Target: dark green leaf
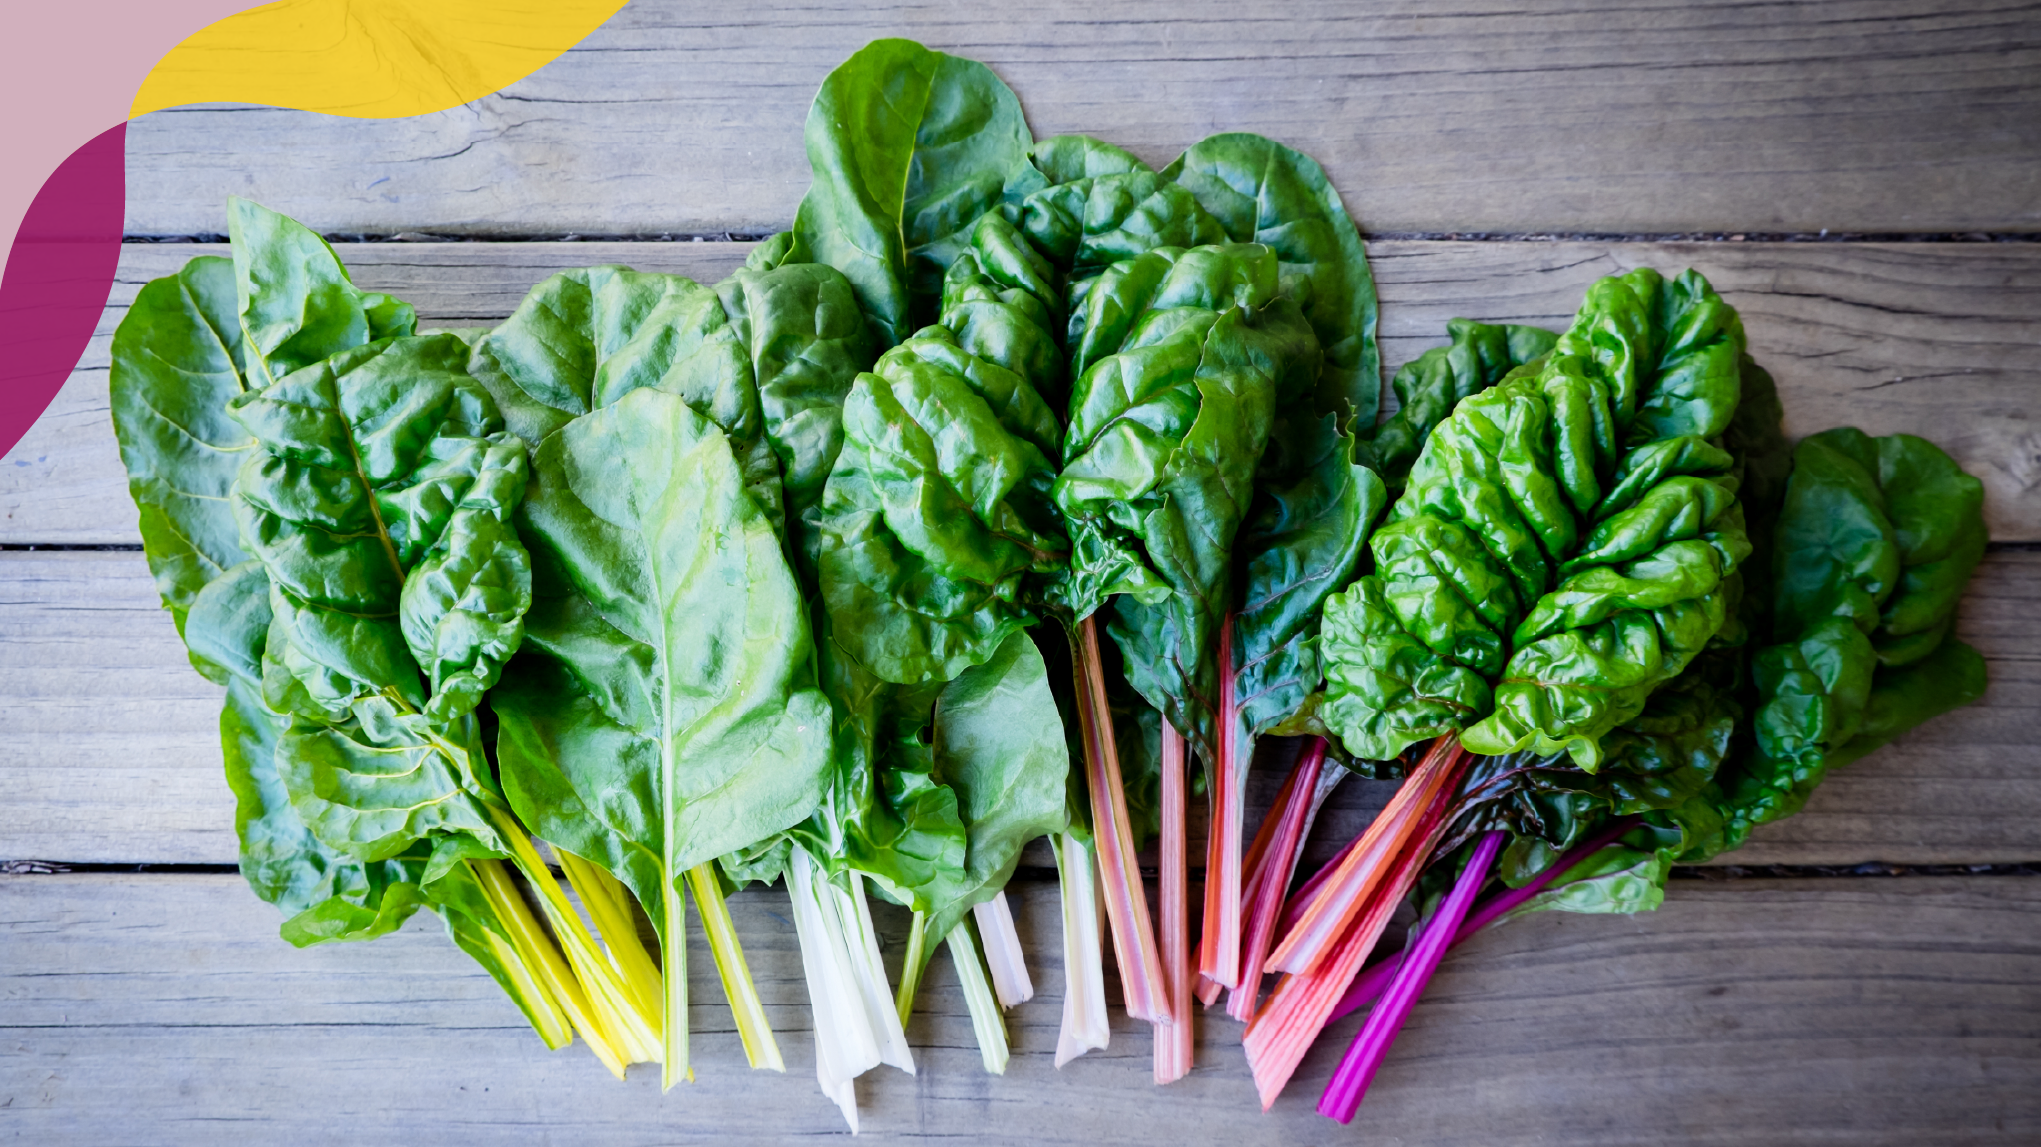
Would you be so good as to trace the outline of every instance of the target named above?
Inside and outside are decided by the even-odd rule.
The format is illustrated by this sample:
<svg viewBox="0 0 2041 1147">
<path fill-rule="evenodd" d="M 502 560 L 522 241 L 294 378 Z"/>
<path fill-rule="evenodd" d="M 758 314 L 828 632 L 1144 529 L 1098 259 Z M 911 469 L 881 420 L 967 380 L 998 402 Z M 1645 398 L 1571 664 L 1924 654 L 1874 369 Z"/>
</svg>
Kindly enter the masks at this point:
<svg viewBox="0 0 2041 1147">
<path fill-rule="evenodd" d="M 1377 311 L 1375 290 L 1358 231 L 1318 162 L 1279 143 L 1248 133 L 1225 133 L 1196 143 L 1162 173 L 1193 192 L 1235 242 L 1257 242 L 1274 250 L 1286 275 L 1297 274 L 1310 284 L 1300 295 L 1301 306 L 1323 350 L 1324 360 L 1316 394 L 1318 410 L 1339 413 L 1343 424 L 1372 427 L 1380 398 L 1380 361 L 1375 338 Z"/>
</svg>

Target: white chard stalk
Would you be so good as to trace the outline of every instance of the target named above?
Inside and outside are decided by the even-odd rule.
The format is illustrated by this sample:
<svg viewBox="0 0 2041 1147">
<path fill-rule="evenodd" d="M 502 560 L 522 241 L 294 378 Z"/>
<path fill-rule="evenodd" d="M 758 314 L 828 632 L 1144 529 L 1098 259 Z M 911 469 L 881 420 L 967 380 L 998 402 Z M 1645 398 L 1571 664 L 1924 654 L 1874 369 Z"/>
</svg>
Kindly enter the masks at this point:
<svg viewBox="0 0 2041 1147">
<path fill-rule="evenodd" d="M 1002 1015 L 972 934 L 970 920 L 958 922 L 946 939 L 956 967 L 985 1070 L 993 1074 L 1003 1074 L 1009 1061 L 1009 1045 Z"/>
<path fill-rule="evenodd" d="M 1007 899 L 1002 890 L 992 899 L 974 906 L 973 912 L 984 946 L 986 959 L 998 1003 L 1002 1009 L 1010 1009 L 1032 998 L 1034 991 Z"/>
<path fill-rule="evenodd" d="M 1092 849 L 1075 835 L 1066 833 L 1057 838 L 1053 851 L 1057 864 L 1061 894 L 1065 991 L 1055 1064 L 1059 1068 L 1090 1050 L 1107 1048 L 1110 1034 L 1103 984 L 1102 907 L 1095 884 L 1095 861 Z"/>
<path fill-rule="evenodd" d="M 815 1028 L 817 1080 L 824 1094 L 838 1105 L 853 1135 L 859 1131 L 854 1078 L 881 1062 L 881 1053 L 852 965 L 829 884 L 807 853 L 797 846 L 791 851 L 787 875 Z"/>
<path fill-rule="evenodd" d="M 850 873 L 851 894 L 825 882 L 823 888 L 836 907 L 851 971 L 857 985 L 859 998 L 883 1063 L 913 1075 L 916 1070 L 887 978 L 876 932 L 872 923 L 862 875 Z"/>
</svg>

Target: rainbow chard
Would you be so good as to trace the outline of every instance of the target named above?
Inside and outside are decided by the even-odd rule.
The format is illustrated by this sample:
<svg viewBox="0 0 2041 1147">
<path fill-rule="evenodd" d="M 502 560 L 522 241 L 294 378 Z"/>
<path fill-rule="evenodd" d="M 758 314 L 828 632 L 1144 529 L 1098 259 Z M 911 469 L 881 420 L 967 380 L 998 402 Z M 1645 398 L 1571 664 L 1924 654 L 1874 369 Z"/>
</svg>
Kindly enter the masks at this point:
<svg viewBox="0 0 2041 1147">
<path fill-rule="evenodd" d="M 289 722 L 264 702 L 261 662 L 271 618 L 269 576 L 243 549 L 228 497 L 243 458 L 254 450 L 254 441 L 228 413 L 228 403 L 251 388 L 233 262 L 203 255 L 172 276 L 145 284 L 114 337 L 111 388 L 114 421 L 141 520 L 146 557 L 196 670 L 227 689 L 219 726 L 228 784 L 235 797 L 241 872 L 258 896 L 286 912 L 281 934 L 294 945 L 375 938 L 394 930 L 422 905 L 441 912 L 453 938 L 495 977 L 552 1047 L 573 1038 L 565 1016 L 515 946 L 511 927 L 484 901 L 467 869 L 455 867 L 426 882 L 428 851 L 418 847 L 386 860 L 363 861 L 324 844 L 304 826 L 275 767 L 275 746 Z M 245 243 L 262 249 L 265 236 L 282 236 L 299 260 L 300 274 L 323 285 L 338 343 L 368 340 L 371 313 L 408 317 L 408 308 L 354 291 L 338 261 L 316 239 L 250 205 L 238 205 Z"/>
<path fill-rule="evenodd" d="M 1234 133 L 1210 137 L 1186 151 L 1163 174 L 1193 194 L 1233 241 L 1261 243 L 1273 251 L 1322 352 L 1316 378 L 1279 400 L 1272 417 L 1269 444 L 1256 469 L 1252 509 L 1233 548 L 1241 571 L 1217 649 L 1217 726 L 1208 784 L 1211 810 L 1199 975 L 1207 984 L 1236 989 L 1242 981 L 1243 801 L 1256 738 L 1297 710 L 1319 681 L 1314 647 L 1324 598 L 1351 579 L 1370 528 L 1388 502 L 1382 482 L 1366 465 L 1359 446 L 1380 405 L 1375 292 L 1357 229 L 1319 165 L 1296 151 L 1258 136 Z"/>
<path fill-rule="evenodd" d="M 810 116 L 808 142 L 815 177 L 784 257 L 831 264 L 851 279 L 884 355 L 852 384 L 840 407 L 841 438 L 803 547 L 811 544 L 824 638 L 824 683 L 838 709 L 837 764 L 825 809 L 792 837 L 839 881 L 867 874 L 881 893 L 915 909 L 915 920 L 897 998 L 904 1021 L 933 939 L 948 942 L 969 984 L 1001 982 L 1011 998 L 1025 969 L 1010 928 L 981 931 L 995 976 L 988 979 L 965 917 L 995 902 L 1026 839 L 1064 828 L 1067 759 L 1039 655 L 1021 630 L 1037 618 L 1023 585 L 1063 567 L 1067 548 L 1048 490 L 1061 437 L 1055 414 L 1041 394 L 1060 390 L 1059 300 L 1051 269 L 996 206 L 1017 184 L 1039 185 L 1017 99 L 987 69 L 900 41 L 881 41 L 865 48 L 825 80 Z M 1002 1069 L 1007 1055 L 997 991 L 968 993 L 989 1069 Z"/>
<path fill-rule="evenodd" d="M 1736 314 L 1692 271 L 1670 284 L 1647 269 L 1594 283 L 1575 321 L 1547 355 L 1460 401 L 1426 438 L 1399 500 L 1369 542 L 1375 570 L 1326 602 L 1321 643 L 1328 687 L 1315 715 L 1360 760 L 1392 761 L 1415 742 L 1435 737 L 1425 763 L 1398 796 L 1415 791 L 1407 824 L 1436 823 L 1434 839 L 1411 827 L 1375 846 L 1360 841 L 1333 881 L 1269 955 L 1271 966 L 1291 973 L 1249 1028 L 1248 1054 L 1266 1103 L 1274 1098 L 1352 979 L 1383 915 L 1438 847 L 1452 845 L 1471 791 L 1516 775 L 1516 762 L 1567 754 L 1585 774 L 1603 766 L 1605 736 L 1641 715 L 1654 690 L 1682 674 L 1711 643 L 1740 639 L 1732 615 L 1741 564 L 1750 552 L 1731 454 L 1718 443 L 1734 419 L 1746 359 Z"/>
<path fill-rule="evenodd" d="M 1271 730 L 1313 735 L 1319 753 L 1328 747 L 1315 704 L 1324 681 L 1317 640 L 1324 601 L 1358 572 L 1373 525 L 1405 477 L 1429 433 L 1461 399 L 1497 384 L 1510 371 L 1547 353 L 1557 336 L 1537 328 L 1487 325 L 1457 318 L 1448 323 L 1449 345 L 1426 351 L 1398 371 L 1392 383 L 1400 408 L 1380 425 L 1340 432 L 1332 415 L 1306 420 L 1288 430 L 1283 450 L 1271 449 L 1258 480 L 1256 509 L 1239 546 L 1247 558 L 1241 609 L 1232 622 L 1231 695 L 1236 760 L 1251 761 L 1255 739 Z M 1313 773 L 1318 782 L 1298 788 L 1269 813 L 1263 829 L 1273 847 L 1257 857 L 1269 873 L 1256 884 L 1259 901 L 1242 893 L 1239 986 L 1229 1001 L 1229 1012 L 1243 1021 L 1252 1016 L 1274 922 L 1296 862 L 1297 845 L 1309 830 L 1310 813 L 1347 771 L 1337 768 Z M 1217 882 L 1207 882 L 1207 920 L 1219 919 L 1212 901 Z M 1286 835 L 1273 830 L 1286 815 L 1296 823 Z M 1257 932 L 1248 922 L 1256 917 L 1269 923 Z"/>
<path fill-rule="evenodd" d="M 1111 630 L 1132 685 L 1203 761 L 1216 762 L 1220 674 L 1216 666 L 1222 622 L 1232 605 L 1231 547 L 1251 499 L 1254 475 L 1278 405 L 1304 396 L 1319 374 L 1316 335 L 1280 282 L 1275 252 L 1256 243 L 1183 249 L 1164 248 L 1118 263 L 1100 275 L 1084 299 L 1085 335 L 1072 360 L 1076 380 L 1056 500 L 1072 532 L 1071 573 L 1051 587 L 1052 601 L 1079 625 L 1079 669 L 1099 666 L 1090 616 L 1114 594 Z M 1150 960 L 1137 897 L 1114 894 L 1110 867 L 1108 896 L 1114 927 L 1131 1014 L 1166 1023 L 1174 1012 L 1129 969 Z M 1124 799 L 1103 776 L 1091 791 L 1102 834 L 1112 820 L 1100 812 L 1101 803 Z M 1086 718 L 1099 760 L 1115 756 L 1099 737 L 1110 725 Z M 1130 863 L 1130 834 L 1113 844 Z M 1093 685 L 1093 708 L 1102 711 L 1103 686 Z"/>
<path fill-rule="evenodd" d="M 523 443 L 502 433 L 488 400 L 460 371 L 467 345 L 452 335 L 414 336 L 409 306 L 355 290 L 324 241 L 297 224 L 249 202 L 230 201 L 233 277 L 247 385 L 224 404 L 249 439 L 228 499 L 252 562 L 218 592 L 267 600 L 268 625 L 257 643 L 250 622 L 262 614 L 238 603 L 221 611 L 238 630 L 209 648 L 233 651 L 244 692 L 230 723 L 243 761 L 267 754 L 280 784 L 271 787 L 251 766 L 249 788 L 262 793 L 266 825 L 282 828 L 274 797 L 287 793 L 291 809 L 321 847 L 366 864 L 412 859 L 425 897 L 446 902 L 456 939 L 509 987 L 550 1043 L 566 1041 L 564 1015 L 615 1072 L 643 1042 L 608 1014 L 615 980 L 501 799 L 476 737 L 473 709 L 521 638 L 521 616 L 528 600 L 524 555 L 504 521 L 523 485 Z M 381 926 L 330 899 L 293 931 L 304 942 Z M 496 858 L 506 856 L 532 880 L 567 947 L 567 960 L 538 926 Z"/>
</svg>

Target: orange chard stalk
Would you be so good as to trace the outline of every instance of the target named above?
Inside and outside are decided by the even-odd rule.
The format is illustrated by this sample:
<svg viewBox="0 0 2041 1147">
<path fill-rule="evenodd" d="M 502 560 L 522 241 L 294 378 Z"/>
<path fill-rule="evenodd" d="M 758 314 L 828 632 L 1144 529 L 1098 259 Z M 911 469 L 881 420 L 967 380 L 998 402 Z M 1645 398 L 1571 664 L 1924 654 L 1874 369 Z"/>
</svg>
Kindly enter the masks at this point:
<svg viewBox="0 0 2041 1147">
<path fill-rule="evenodd" d="M 1141 874 L 1135 852 L 1094 619 L 1088 617 L 1078 623 L 1071 635 L 1076 693 L 1086 758 L 1086 775 L 1103 894 L 1128 1016 L 1154 1023 L 1168 1024 L 1174 1017 L 1167 994 Z"/>
<path fill-rule="evenodd" d="M 1245 898 L 1241 981 L 1228 998 L 1228 1014 L 1243 1022 L 1253 1017 L 1268 954 L 1272 944 L 1290 881 L 1293 877 L 1328 749 L 1324 738 L 1313 738 L 1299 755 L 1276 802 L 1258 832 L 1249 857 L 1250 877 Z"/>
<path fill-rule="evenodd" d="M 1380 859 L 1367 865 L 1368 874 L 1350 923 L 1308 973 L 1287 975 L 1248 1027 L 1243 1044 L 1264 1110 L 1274 1102 L 1324 1027 L 1400 904 L 1408 896 L 1449 825 L 1444 815 L 1453 793 L 1449 785 L 1416 814 L 1413 832 L 1397 852 L 1356 848 L 1355 855 L 1374 855 Z M 1453 761 L 1462 755 L 1454 751 L 1446 758 Z"/>
<path fill-rule="evenodd" d="M 1449 797 L 1467 757 L 1451 734 L 1435 740 L 1430 751 L 1361 837 L 1357 845 L 1323 883 L 1313 901 L 1267 959 L 1267 968 L 1294 974 L 1310 974 L 1329 953 L 1369 899 L 1369 893 L 1382 878 L 1384 862 L 1399 857 L 1429 808 Z"/>
</svg>

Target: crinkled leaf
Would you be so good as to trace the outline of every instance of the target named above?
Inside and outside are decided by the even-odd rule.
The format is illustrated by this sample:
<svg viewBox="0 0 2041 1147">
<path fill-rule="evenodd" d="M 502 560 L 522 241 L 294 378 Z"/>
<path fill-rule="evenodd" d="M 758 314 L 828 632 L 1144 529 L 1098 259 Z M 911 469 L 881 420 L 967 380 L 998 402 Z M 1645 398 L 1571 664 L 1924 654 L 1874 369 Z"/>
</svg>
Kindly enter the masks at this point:
<svg viewBox="0 0 2041 1147">
<path fill-rule="evenodd" d="M 508 521 L 526 483 L 524 443 L 502 431 L 491 400 L 465 372 L 466 346 L 445 335 L 385 340 L 347 351 L 234 400 L 232 411 L 262 447 L 245 462 L 233 492 L 243 537 L 270 575 L 275 618 L 266 656 L 289 671 L 321 716 L 339 719 L 359 703 L 389 704 L 445 722 L 471 711 L 523 636 L 521 618 L 530 601 L 528 560 Z M 286 697 L 273 690 L 270 704 L 284 710 Z"/>
<path fill-rule="evenodd" d="M 1095 529 L 1129 567 L 1138 561 L 1171 592 L 1160 600 L 1144 601 L 1142 593 L 1118 598 L 1109 631 L 1124 653 L 1130 683 L 1209 761 L 1214 760 L 1217 693 L 1216 654 L 1219 630 L 1232 605 L 1231 547 L 1253 499 L 1253 480 L 1285 379 L 1315 376 L 1316 341 L 1293 304 L 1269 290 L 1259 311 L 1230 298 L 1203 300 L 1228 307 L 1222 313 L 1184 302 L 1135 324 L 1121 352 L 1101 360 L 1079 380 L 1056 498 L 1067 520 Z M 1071 592 L 1086 587 L 1074 576 L 1051 590 L 1074 616 L 1083 617 L 1097 605 Z M 1072 574 L 1087 554 L 1073 550 Z M 1196 268 L 1188 256 L 1179 265 Z"/>
<path fill-rule="evenodd" d="M 1597 766 L 1599 739 L 1640 712 L 1653 689 L 1679 675 L 1731 622 L 1739 566 L 1751 551 L 1729 476 L 1737 460 L 1713 441 L 1731 425 L 1744 367 L 1741 323 L 1699 275 L 1689 271 L 1671 284 L 1643 269 L 1594 283 L 1574 321 L 1539 365 L 1462 399 L 1430 433 L 1389 520 L 1371 539 L 1379 601 L 1402 632 L 1454 667 L 1471 671 L 1494 685 L 1494 713 L 1464 728 L 1467 748 L 1485 754 L 1569 752 L 1585 769 Z M 1372 712 L 1363 694 L 1347 691 L 1344 706 L 1324 708 L 1378 750 L 1448 719 L 1431 694 L 1373 690 L 1420 709 L 1407 717 Z M 1397 649 L 1406 663 L 1412 655 L 1398 635 L 1378 630 L 1371 639 Z M 1363 659 L 1371 665 L 1395 662 L 1387 648 Z"/>
<path fill-rule="evenodd" d="M 1428 350 L 1399 369 L 1391 383 L 1399 404 L 1398 410 L 1378 425 L 1361 429 L 1361 460 L 1375 470 L 1393 491 L 1401 489 L 1431 430 L 1445 419 L 1460 400 L 1496 384 L 1517 368 L 1537 364 L 1558 339 L 1556 334 L 1536 327 L 1486 324 L 1454 318 L 1448 322 L 1449 345 Z"/>
<path fill-rule="evenodd" d="M 677 275 L 638 272 L 612 265 L 556 273 L 533 289 L 510 318 L 476 348 L 470 370 L 496 400 L 513 435 L 535 445 L 575 417 L 603 407 L 642 387 L 677 395 L 730 436 L 755 499 L 777 520 L 782 508 L 780 468 L 766 436 L 746 330 L 727 316 L 725 300 L 714 290 Z"/>
<path fill-rule="evenodd" d="M 843 407 L 844 442 L 821 506 L 820 583 L 837 642 L 880 678 L 906 684 L 950 679 L 968 665 L 982 663 L 1030 618 L 1018 599 L 1021 576 L 1058 569 L 1065 549 L 1048 495 L 1054 471 L 1038 440 L 1055 445 L 1055 426 L 1049 411 L 1017 375 L 961 351 L 942 327 L 932 327 L 883 355 L 871 374 L 860 375 Z"/>
<path fill-rule="evenodd" d="M 244 367 L 256 387 L 265 386 L 291 372 L 373 340 L 413 334 L 417 321 L 410 305 L 384 295 L 362 292 L 354 287 L 344 265 L 323 238 L 297 222 L 248 200 L 229 196 L 228 215 L 237 293 L 237 311 L 245 340 Z"/>
<path fill-rule="evenodd" d="M 1376 294 L 1359 233 L 1319 163 L 1286 146 L 1250 133 L 1227 133 L 1206 138 L 1179 156 L 1162 174 L 1192 192 L 1235 242 L 1263 243 L 1275 252 L 1286 275 L 1299 275 L 1309 283 L 1299 300 L 1325 356 L 1316 392 L 1317 409 L 1340 414 L 1342 426 L 1372 427 L 1380 398 L 1380 363 L 1375 336 L 1377 317 Z"/>
</svg>

